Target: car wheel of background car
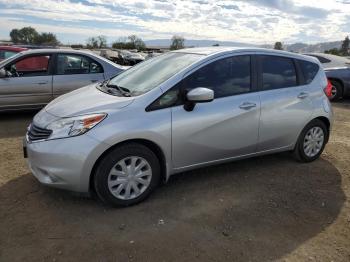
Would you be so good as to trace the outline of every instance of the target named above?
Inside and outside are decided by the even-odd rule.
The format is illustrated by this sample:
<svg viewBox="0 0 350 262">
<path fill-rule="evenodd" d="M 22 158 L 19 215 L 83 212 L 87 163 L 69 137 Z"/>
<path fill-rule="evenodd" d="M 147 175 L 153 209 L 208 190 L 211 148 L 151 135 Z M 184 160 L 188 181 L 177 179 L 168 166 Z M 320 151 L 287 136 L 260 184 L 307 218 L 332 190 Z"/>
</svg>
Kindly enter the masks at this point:
<svg viewBox="0 0 350 262">
<path fill-rule="evenodd" d="M 337 82 L 339 81 L 331 80 L 332 87 L 331 92 L 330 100 L 333 101 L 338 101 L 342 96 L 342 87 L 341 83 Z"/>
<path fill-rule="evenodd" d="M 115 148 L 111 151 L 99 162 L 94 178 L 94 184 L 96 192 L 100 199 L 105 202 L 114 206 L 128 206 L 139 203 L 147 197 L 156 187 L 160 180 L 160 165 L 157 157 L 148 147 L 135 143 L 130 143 Z"/>
<path fill-rule="evenodd" d="M 326 143 L 328 139 L 328 131 L 326 126 L 321 120 L 315 119 L 308 124 L 303 130 L 300 135 L 294 150 L 294 155 L 297 160 L 301 162 L 310 162 L 316 160 L 322 153 Z"/>
</svg>

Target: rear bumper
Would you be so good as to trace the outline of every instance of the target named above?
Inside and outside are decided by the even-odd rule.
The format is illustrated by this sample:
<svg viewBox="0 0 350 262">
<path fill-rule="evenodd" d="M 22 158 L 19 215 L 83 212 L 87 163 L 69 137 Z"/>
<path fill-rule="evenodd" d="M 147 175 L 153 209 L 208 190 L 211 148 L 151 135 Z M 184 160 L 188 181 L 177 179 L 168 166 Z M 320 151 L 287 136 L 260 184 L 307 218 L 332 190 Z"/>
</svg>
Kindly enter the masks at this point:
<svg viewBox="0 0 350 262">
<path fill-rule="evenodd" d="M 30 143 L 25 139 L 24 144 L 28 157 L 28 164 L 32 173 L 42 184 L 53 187 L 78 192 L 85 193 L 89 191 L 89 184 L 91 172 L 95 163 L 101 154 L 106 150 L 108 146 L 90 137 L 85 134 L 85 135 L 70 138 L 61 139 Z"/>
</svg>

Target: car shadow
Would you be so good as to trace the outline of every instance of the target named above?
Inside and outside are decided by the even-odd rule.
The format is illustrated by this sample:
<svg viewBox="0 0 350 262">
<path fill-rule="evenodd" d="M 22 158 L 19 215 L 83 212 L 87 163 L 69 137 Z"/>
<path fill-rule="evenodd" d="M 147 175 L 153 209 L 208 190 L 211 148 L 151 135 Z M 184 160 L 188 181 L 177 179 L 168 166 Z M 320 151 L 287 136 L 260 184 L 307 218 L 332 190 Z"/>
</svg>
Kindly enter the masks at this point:
<svg viewBox="0 0 350 262">
<path fill-rule="evenodd" d="M 3 138 L 9 138 L 23 136 L 25 135 L 28 125 L 31 123 L 34 116 L 38 111 L 30 110 L 32 111 L 22 111 L 4 112 L 0 113 L 0 139 Z"/>
<path fill-rule="evenodd" d="M 138 205 L 126 208 L 110 208 L 95 200 L 75 196 L 66 192 L 45 187 L 39 184 L 31 174 L 25 174 L 0 186 L 0 243 L 0 256 L 4 260 L 51 260 L 59 256 L 61 260 L 126 261 L 130 260 L 139 261 L 270 261 L 283 257 L 323 231 L 335 221 L 345 201 L 345 196 L 341 187 L 341 176 L 336 167 L 323 158 L 308 164 L 300 164 L 291 159 L 289 154 L 276 154 L 196 170 L 173 176 L 167 184 L 161 187 L 146 201 Z"/>
</svg>

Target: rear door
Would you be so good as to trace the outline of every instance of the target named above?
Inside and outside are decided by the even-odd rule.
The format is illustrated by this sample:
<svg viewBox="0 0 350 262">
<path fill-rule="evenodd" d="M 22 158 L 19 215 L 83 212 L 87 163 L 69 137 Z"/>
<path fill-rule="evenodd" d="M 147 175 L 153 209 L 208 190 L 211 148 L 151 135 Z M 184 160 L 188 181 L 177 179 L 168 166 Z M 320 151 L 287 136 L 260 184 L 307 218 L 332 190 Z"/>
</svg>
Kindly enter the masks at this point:
<svg viewBox="0 0 350 262">
<path fill-rule="evenodd" d="M 53 77 L 53 93 L 54 97 L 58 96 L 71 91 L 88 85 L 92 83 L 99 82 L 104 80 L 103 68 L 101 64 L 89 57 L 84 55 L 78 54 L 63 53 L 61 54 L 57 54 L 55 66 L 55 74 Z"/>
<path fill-rule="evenodd" d="M 259 74 L 258 81 L 259 83 L 261 103 L 261 115 L 260 119 L 258 151 L 266 151 L 287 148 L 294 144 L 298 136 L 300 131 L 308 121 L 312 113 L 312 102 L 309 97 L 308 85 L 301 85 L 301 77 L 298 73 L 297 65 L 294 59 L 288 57 L 267 55 L 258 55 Z"/>
<path fill-rule="evenodd" d="M 9 109 L 21 106 L 27 108 L 41 106 L 47 104 L 52 98 L 52 73 L 51 69 L 52 59 L 52 54 L 39 54 L 37 55 L 31 55 L 23 57 L 12 62 L 4 67 L 5 70 L 11 73 L 11 76 L 4 78 L 0 78 L 0 107 Z"/>
</svg>

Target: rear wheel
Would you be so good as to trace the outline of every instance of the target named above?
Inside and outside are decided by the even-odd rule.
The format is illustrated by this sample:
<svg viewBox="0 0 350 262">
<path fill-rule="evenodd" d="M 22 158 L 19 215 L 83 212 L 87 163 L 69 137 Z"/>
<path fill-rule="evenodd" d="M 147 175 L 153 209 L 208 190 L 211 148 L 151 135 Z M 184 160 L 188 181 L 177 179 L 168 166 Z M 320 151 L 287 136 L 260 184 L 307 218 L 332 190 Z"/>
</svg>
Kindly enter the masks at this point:
<svg viewBox="0 0 350 262">
<path fill-rule="evenodd" d="M 324 149 L 326 143 L 328 139 L 328 130 L 326 126 L 321 120 L 315 119 L 308 124 L 303 130 L 300 135 L 294 150 L 294 155 L 297 160 L 301 162 L 310 162 L 316 160 L 322 153 Z"/>
<path fill-rule="evenodd" d="M 331 84 L 332 86 L 330 100 L 333 101 L 337 101 L 341 98 L 343 94 L 342 93 L 342 87 L 341 83 L 337 82 L 339 81 L 331 80 Z"/>
<path fill-rule="evenodd" d="M 136 204 L 142 201 L 155 189 L 159 182 L 160 178 L 160 167 L 158 159 L 154 153 L 148 148 L 139 144 L 134 143 L 121 146 L 114 149 L 105 156 L 100 162 L 97 167 L 94 179 L 94 184 L 96 192 L 100 199 L 105 202 L 114 206 L 127 206 Z"/>
</svg>

